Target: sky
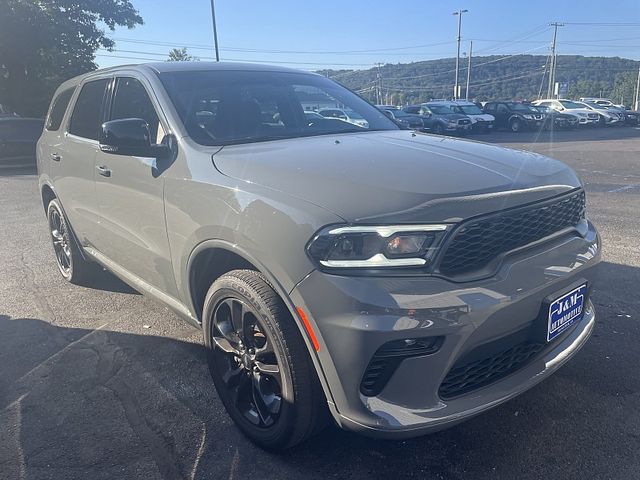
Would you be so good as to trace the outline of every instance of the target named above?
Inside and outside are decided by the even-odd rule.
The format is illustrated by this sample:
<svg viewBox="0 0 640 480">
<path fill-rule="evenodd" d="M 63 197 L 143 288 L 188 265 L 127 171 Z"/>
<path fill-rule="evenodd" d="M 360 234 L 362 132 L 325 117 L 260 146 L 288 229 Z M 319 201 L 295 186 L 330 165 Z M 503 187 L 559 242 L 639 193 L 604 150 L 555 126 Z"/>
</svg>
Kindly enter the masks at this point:
<svg viewBox="0 0 640 480">
<path fill-rule="evenodd" d="M 553 32 L 550 22 L 564 22 L 558 30 L 557 54 L 616 56 L 640 60 L 640 0 L 552 0 L 405 0 L 401 1 L 361 0 L 215 0 L 221 60 L 279 64 L 307 70 L 327 69 L 367 69 L 378 63 L 404 63 L 456 56 L 457 17 L 451 13 L 460 9 L 467 9 L 462 18 L 462 54 L 469 50 L 469 41 L 473 40 L 473 55 L 548 54 Z M 189 53 L 204 61 L 214 59 L 210 0 L 131 0 L 146 23 L 133 29 L 119 28 L 108 34 L 117 42 L 113 52 L 99 51 L 96 60 L 100 67 L 129 63 L 166 60 L 168 52 L 173 47 L 187 47 Z"/>
</svg>

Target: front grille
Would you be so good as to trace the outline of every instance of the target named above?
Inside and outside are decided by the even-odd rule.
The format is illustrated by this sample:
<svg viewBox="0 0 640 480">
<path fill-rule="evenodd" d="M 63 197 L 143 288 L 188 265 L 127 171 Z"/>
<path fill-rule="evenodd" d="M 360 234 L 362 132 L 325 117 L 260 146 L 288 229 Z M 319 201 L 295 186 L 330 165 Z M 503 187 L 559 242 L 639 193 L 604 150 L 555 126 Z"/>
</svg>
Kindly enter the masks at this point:
<svg viewBox="0 0 640 480">
<path fill-rule="evenodd" d="M 491 356 L 460 365 L 454 365 L 441 384 L 439 390 L 440 398 L 449 399 L 465 394 L 494 382 L 514 372 L 523 366 L 544 348 L 544 344 L 525 341 Z"/>
<path fill-rule="evenodd" d="M 441 273 L 452 276 L 464 274 L 482 269 L 499 255 L 534 242 L 566 228 L 575 227 L 584 216 L 585 208 L 585 195 L 583 190 L 571 195 L 549 202 L 534 204 L 523 208 L 519 208 L 462 223 L 454 233 L 445 250 L 439 268 Z"/>
</svg>

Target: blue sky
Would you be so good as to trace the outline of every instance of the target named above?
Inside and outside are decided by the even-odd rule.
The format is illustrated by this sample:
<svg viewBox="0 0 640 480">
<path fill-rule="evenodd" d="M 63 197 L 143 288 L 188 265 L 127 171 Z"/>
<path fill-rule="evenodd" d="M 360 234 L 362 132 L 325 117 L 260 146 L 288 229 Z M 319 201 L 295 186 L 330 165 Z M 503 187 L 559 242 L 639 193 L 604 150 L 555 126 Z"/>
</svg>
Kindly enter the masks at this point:
<svg viewBox="0 0 640 480">
<path fill-rule="evenodd" d="M 461 0 L 457 2 L 429 0 L 384 1 L 377 0 L 215 0 L 221 60 L 260 61 L 311 70 L 322 68 L 371 68 L 376 62 L 401 63 L 455 56 L 457 19 L 451 13 L 458 9 L 469 9 L 463 16 L 462 51 L 468 51 L 468 40 L 474 40 L 473 55 L 498 55 L 522 53 L 547 54 L 552 35 L 548 22 L 558 21 L 567 23 L 558 32 L 558 53 L 625 57 L 640 60 L 640 0 L 581 1 L 545 0 Z M 101 66 L 165 59 L 172 46 L 187 46 L 190 53 L 206 60 L 213 57 L 210 0 L 185 0 L 178 2 L 151 0 L 131 0 L 146 23 L 132 30 L 118 29 L 110 35 L 116 40 L 115 52 L 98 52 L 97 62 Z M 586 25 L 590 23 L 635 24 L 626 26 Z"/>
</svg>

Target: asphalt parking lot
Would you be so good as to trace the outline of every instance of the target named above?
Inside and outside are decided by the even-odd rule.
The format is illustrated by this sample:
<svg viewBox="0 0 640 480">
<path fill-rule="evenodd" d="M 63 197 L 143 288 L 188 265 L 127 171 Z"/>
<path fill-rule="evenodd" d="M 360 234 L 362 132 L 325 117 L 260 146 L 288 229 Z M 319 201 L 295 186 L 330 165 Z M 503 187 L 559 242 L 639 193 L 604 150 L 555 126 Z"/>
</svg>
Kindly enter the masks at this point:
<svg viewBox="0 0 640 480">
<path fill-rule="evenodd" d="M 228 418 L 210 382 L 199 333 L 162 306 L 140 295 L 105 273 L 91 289 L 65 283 L 56 268 L 33 172 L 0 172 L 0 479 L 99 479 L 103 478 L 186 479 L 319 479 L 412 478 L 445 479 L 640 479 L 640 320 L 638 286 L 640 282 L 640 126 L 538 134 L 498 132 L 472 138 L 550 155 L 570 164 L 584 180 L 588 194 L 588 214 L 601 231 L 604 250 L 600 279 L 594 290 L 598 321 L 594 336 L 580 353 L 552 377 L 513 401 L 446 431 L 407 441 L 377 441 L 330 428 L 310 441 L 282 454 L 265 453 L 245 440 Z"/>
</svg>

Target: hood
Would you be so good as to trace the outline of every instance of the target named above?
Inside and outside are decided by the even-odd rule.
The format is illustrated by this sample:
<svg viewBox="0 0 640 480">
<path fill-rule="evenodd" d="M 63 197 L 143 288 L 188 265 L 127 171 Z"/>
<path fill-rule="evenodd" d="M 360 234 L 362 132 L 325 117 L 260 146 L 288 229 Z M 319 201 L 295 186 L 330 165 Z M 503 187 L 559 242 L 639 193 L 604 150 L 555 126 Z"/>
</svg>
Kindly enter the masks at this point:
<svg viewBox="0 0 640 480">
<path fill-rule="evenodd" d="M 573 115 L 584 114 L 590 114 L 595 115 L 599 114 L 596 111 L 584 108 L 578 108 L 574 109 L 566 109 L 562 111 L 562 113 L 573 114 Z"/>
<path fill-rule="evenodd" d="M 473 123 L 478 122 L 476 121 L 481 120 L 487 122 L 491 122 L 495 121 L 495 117 L 493 115 L 484 113 L 482 114 L 467 114 L 468 117 L 471 118 Z"/>
<path fill-rule="evenodd" d="M 217 169 L 227 176 L 280 191 L 322 207 L 350 222 L 369 222 L 392 223 L 459 221 L 470 216 L 495 211 L 561 194 L 581 186 L 574 172 L 559 162 L 534 153 L 513 150 L 487 144 L 405 131 L 385 131 L 300 138 L 224 147 L 212 157 Z"/>
</svg>

